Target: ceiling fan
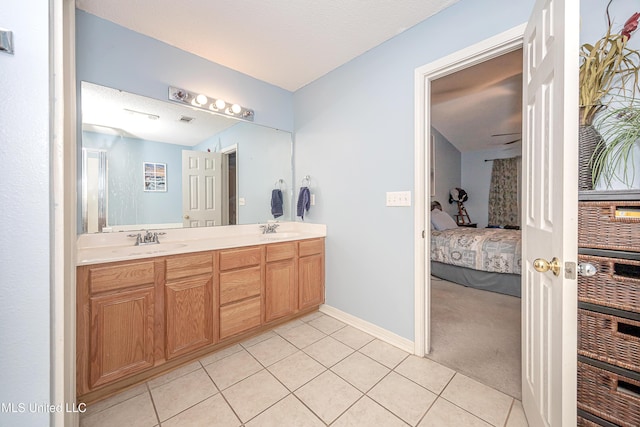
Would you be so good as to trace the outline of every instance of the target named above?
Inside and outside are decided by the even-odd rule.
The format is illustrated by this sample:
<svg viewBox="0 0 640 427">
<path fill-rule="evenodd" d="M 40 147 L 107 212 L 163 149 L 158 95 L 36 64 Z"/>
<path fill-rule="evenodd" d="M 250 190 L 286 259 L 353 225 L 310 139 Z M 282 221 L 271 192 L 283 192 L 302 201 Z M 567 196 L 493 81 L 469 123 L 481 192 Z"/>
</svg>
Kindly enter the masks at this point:
<svg viewBox="0 0 640 427">
<path fill-rule="evenodd" d="M 494 134 L 490 136 L 492 137 L 496 137 L 514 135 L 521 135 L 521 132 L 515 132 L 513 133 L 508 133 Z M 520 141 L 523 139 L 521 137 L 501 144 L 504 145 L 509 145 Z"/>
</svg>

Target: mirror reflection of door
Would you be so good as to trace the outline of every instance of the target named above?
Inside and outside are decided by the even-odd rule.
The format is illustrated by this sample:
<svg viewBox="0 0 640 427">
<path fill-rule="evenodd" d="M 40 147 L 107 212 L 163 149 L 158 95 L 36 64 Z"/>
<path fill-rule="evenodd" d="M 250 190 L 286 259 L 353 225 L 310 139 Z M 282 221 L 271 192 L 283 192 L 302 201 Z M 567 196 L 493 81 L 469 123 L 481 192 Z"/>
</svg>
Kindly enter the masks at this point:
<svg viewBox="0 0 640 427">
<path fill-rule="evenodd" d="M 216 153 L 182 150 L 183 222 L 183 227 L 208 227 L 222 224 L 222 153 Z"/>
<path fill-rule="evenodd" d="M 238 180 L 237 143 L 221 150 L 223 157 L 222 163 L 223 173 L 223 205 L 222 225 L 236 225 L 240 223 L 238 217 Z"/>
<path fill-rule="evenodd" d="M 88 233 L 102 232 L 107 222 L 107 161 L 106 150 L 82 148 L 82 190 L 84 203 L 82 206 L 83 232 Z"/>
</svg>

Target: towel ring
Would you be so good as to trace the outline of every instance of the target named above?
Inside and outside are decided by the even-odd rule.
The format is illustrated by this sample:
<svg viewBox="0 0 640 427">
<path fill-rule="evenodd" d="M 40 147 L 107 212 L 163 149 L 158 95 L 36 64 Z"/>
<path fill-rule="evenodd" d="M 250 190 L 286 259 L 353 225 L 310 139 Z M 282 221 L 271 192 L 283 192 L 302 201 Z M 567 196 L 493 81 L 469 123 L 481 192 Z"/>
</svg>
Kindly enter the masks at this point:
<svg viewBox="0 0 640 427">
<path fill-rule="evenodd" d="M 283 188 L 284 180 L 282 179 L 278 179 L 274 184 L 274 189 L 277 189 L 282 190 Z"/>
<path fill-rule="evenodd" d="M 304 186 L 309 187 L 310 185 L 310 176 L 306 174 L 302 180 L 302 184 L 303 188 Z M 306 181 L 306 186 L 305 184 Z"/>
</svg>

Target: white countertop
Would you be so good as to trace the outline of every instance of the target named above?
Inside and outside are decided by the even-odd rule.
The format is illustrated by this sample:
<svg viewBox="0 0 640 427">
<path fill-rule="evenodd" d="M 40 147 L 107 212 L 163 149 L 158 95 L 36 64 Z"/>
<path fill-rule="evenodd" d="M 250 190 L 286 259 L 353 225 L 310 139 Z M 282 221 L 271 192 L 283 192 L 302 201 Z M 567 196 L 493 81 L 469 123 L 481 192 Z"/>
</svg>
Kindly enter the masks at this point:
<svg viewBox="0 0 640 427">
<path fill-rule="evenodd" d="M 268 234 L 262 234 L 258 224 L 216 227 L 160 230 L 148 230 L 152 232 L 158 231 L 166 234 L 158 236 L 161 243 L 157 244 L 135 246 L 135 238 L 127 236 L 138 232 L 128 232 L 85 234 L 78 236 L 77 245 L 77 266 L 170 255 L 256 245 L 314 238 L 326 237 L 326 224 L 311 224 L 299 222 L 281 222 L 276 233 Z"/>
</svg>

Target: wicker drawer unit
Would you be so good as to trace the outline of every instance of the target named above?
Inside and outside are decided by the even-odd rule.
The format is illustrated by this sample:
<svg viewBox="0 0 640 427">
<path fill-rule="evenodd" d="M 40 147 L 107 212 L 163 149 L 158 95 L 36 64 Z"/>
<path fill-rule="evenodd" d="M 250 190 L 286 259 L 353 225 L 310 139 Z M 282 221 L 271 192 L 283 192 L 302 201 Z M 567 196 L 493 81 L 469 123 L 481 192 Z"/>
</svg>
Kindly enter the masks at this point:
<svg viewBox="0 0 640 427">
<path fill-rule="evenodd" d="M 578 426 L 640 427 L 640 193 L 636 191 L 595 191 L 580 193 L 578 228 L 579 263 L 594 265 L 596 273 L 591 276 L 578 276 L 578 388 L 577 392 Z"/>
</svg>

